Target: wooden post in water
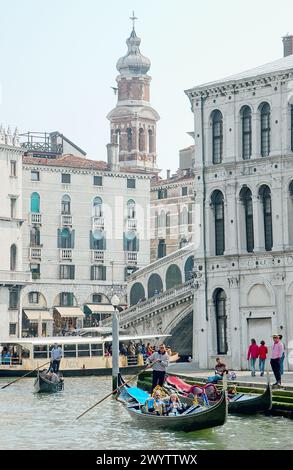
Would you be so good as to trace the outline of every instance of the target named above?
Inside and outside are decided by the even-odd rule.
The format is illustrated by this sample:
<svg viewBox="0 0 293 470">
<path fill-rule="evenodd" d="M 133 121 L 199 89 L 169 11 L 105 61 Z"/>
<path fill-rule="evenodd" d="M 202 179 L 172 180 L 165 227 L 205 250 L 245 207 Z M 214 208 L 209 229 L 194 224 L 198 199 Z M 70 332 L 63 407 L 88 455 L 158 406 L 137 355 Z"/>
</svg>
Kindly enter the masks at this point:
<svg viewBox="0 0 293 470">
<path fill-rule="evenodd" d="M 118 387 L 119 362 L 119 323 L 117 307 L 120 301 L 119 296 L 115 295 L 111 298 L 111 302 L 114 308 L 114 312 L 112 314 L 112 390 L 115 391 Z"/>
</svg>

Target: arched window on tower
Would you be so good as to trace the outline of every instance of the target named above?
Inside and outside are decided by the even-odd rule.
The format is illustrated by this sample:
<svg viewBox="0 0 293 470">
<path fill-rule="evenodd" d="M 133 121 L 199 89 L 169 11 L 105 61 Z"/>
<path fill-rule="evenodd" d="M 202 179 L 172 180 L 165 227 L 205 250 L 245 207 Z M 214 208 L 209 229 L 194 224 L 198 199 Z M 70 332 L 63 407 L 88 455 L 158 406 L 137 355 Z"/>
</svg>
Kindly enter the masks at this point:
<svg viewBox="0 0 293 470">
<path fill-rule="evenodd" d="M 101 217 L 102 215 L 102 199 L 98 196 L 94 198 L 93 203 L 93 216 L 96 217 Z"/>
<path fill-rule="evenodd" d="M 217 110 L 213 112 L 212 117 L 212 141 L 213 148 L 212 146 L 213 154 L 213 164 L 218 164 L 222 162 L 223 156 L 223 118 L 222 113 L 218 110 Z"/>
<path fill-rule="evenodd" d="M 154 151 L 154 135 L 152 130 L 150 128 L 148 131 L 148 145 L 149 153 L 153 153 Z"/>
<path fill-rule="evenodd" d="M 227 340 L 227 326 L 226 303 L 226 295 L 223 289 L 217 289 L 214 293 L 213 297 L 215 310 L 216 322 L 217 346 L 217 354 L 227 354 L 228 349 Z"/>
<path fill-rule="evenodd" d="M 131 128 L 127 128 L 127 148 L 128 152 L 131 152 L 133 147 L 132 142 L 132 130 Z"/>
<path fill-rule="evenodd" d="M 260 110 L 261 136 L 261 156 L 264 157 L 268 156 L 270 153 L 270 130 L 271 132 L 270 125 L 270 107 L 268 103 L 264 103 L 260 105 Z"/>
<path fill-rule="evenodd" d="M 252 140 L 251 119 L 251 110 L 249 106 L 244 106 L 241 111 L 242 127 L 242 158 L 245 160 L 250 159 L 252 150 Z"/>
<path fill-rule="evenodd" d="M 259 196 L 261 200 L 263 207 L 263 217 L 264 229 L 265 251 L 272 251 L 273 241 L 272 218 L 271 189 L 266 185 L 262 185 L 259 190 Z"/>
<path fill-rule="evenodd" d="M 252 195 L 251 190 L 247 187 L 243 187 L 240 192 L 240 198 L 244 206 L 245 216 L 245 222 L 246 244 L 246 248 L 248 252 L 253 252 L 254 246 L 254 237 L 253 216 L 253 212 Z"/>
<path fill-rule="evenodd" d="M 61 205 L 61 214 L 65 215 L 66 214 L 71 214 L 71 200 L 70 196 L 66 194 L 62 196 Z"/>
<path fill-rule="evenodd" d="M 145 135 L 144 130 L 145 129 L 141 128 L 139 130 L 139 150 L 140 152 L 144 152 L 145 150 Z"/>
<path fill-rule="evenodd" d="M 119 145 L 119 149 L 120 147 L 120 139 L 121 133 L 120 129 L 116 129 L 114 135 L 114 143 Z"/>
<path fill-rule="evenodd" d="M 17 248 L 15 244 L 12 244 L 10 248 L 10 269 L 11 271 L 15 271 L 16 270 L 17 256 Z"/>
<path fill-rule="evenodd" d="M 213 192 L 211 199 L 212 205 L 214 209 L 215 233 L 215 255 L 223 255 L 225 248 L 225 233 L 224 226 L 225 222 L 224 217 L 224 198 L 222 192 L 218 190 Z"/>
</svg>

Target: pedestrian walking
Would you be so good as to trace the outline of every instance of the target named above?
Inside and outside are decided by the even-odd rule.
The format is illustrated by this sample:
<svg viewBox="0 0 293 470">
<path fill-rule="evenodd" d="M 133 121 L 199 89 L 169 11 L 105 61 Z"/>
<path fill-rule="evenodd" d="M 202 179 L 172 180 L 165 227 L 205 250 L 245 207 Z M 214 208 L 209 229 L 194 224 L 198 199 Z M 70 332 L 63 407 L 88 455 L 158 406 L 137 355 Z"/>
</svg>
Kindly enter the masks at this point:
<svg viewBox="0 0 293 470">
<path fill-rule="evenodd" d="M 247 360 L 249 361 L 251 373 L 252 376 L 255 376 L 255 366 L 256 360 L 258 357 L 258 346 L 256 343 L 255 339 L 251 339 L 251 343 L 248 349 L 247 356 Z"/>
<path fill-rule="evenodd" d="M 283 336 L 281 335 L 279 335 L 280 342 L 283 344 L 283 353 L 281 357 L 280 364 L 280 374 L 283 375 L 284 371 L 284 366 L 285 350 L 285 346 L 283 341 L 282 340 Z"/>
<path fill-rule="evenodd" d="M 258 349 L 259 355 L 259 365 L 260 375 L 263 376 L 264 374 L 266 358 L 267 358 L 268 350 L 267 346 L 265 345 L 265 341 L 262 340 L 260 343 L 259 350 Z"/>
<path fill-rule="evenodd" d="M 273 342 L 270 362 L 276 381 L 272 386 L 276 386 L 281 385 L 281 374 L 280 372 L 281 358 L 284 350 L 283 345 L 279 338 L 279 335 L 273 335 Z"/>
</svg>

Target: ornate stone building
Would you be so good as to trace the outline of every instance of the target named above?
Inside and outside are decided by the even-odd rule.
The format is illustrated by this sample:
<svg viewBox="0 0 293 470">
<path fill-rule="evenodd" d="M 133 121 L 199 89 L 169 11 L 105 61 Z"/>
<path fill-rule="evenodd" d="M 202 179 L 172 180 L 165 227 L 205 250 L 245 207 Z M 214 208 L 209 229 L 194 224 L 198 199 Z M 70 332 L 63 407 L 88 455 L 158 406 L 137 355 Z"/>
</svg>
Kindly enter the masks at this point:
<svg viewBox="0 0 293 470">
<path fill-rule="evenodd" d="M 119 163 L 120 167 L 128 167 L 140 169 L 147 171 L 156 172 L 156 124 L 159 119 L 159 115 L 152 107 L 150 103 L 150 86 L 151 78 L 147 73 L 151 65 L 150 60 L 142 55 L 139 48 L 141 40 L 136 34 L 134 26 L 130 36 L 126 41 L 128 49 L 127 54 L 118 60 L 117 67 L 119 74 L 117 78 L 118 94 L 118 98 L 117 105 L 107 116 L 111 124 L 111 143 L 119 145 Z"/>
<path fill-rule="evenodd" d="M 271 344 L 271 335 L 276 332 L 283 335 L 287 348 L 285 363 L 292 369 L 293 365 L 288 358 L 292 353 L 293 329 L 293 97 L 293 49 L 289 54 L 273 62 L 224 79 L 189 89 L 186 93 L 190 100 L 194 117 L 194 129 L 196 149 L 195 180 L 196 202 L 200 211 L 200 216 L 196 222 L 196 229 L 200 235 L 200 243 L 195 252 L 195 264 L 198 286 L 194 302 L 194 334 L 193 357 L 201 368 L 213 367 L 216 355 L 221 355 L 230 368 L 247 368 L 246 352 L 251 338 Z M 288 37 L 285 42 L 292 43 L 293 37 Z"/>
<path fill-rule="evenodd" d="M 9 128 L 6 130 L 0 125 L 0 173 L 1 177 L 0 194 L 0 303 L 0 338 L 5 338 L 18 336 L 21 328 L 21 289 L 30 282 L 31 278 L 30 273 L 23 270 L 22 259 L 22 226 L 23 222 L 22 203 L 22 150 L 19 143 L 19 138 L 17 130 L 12 134 Z"/>
</svg>

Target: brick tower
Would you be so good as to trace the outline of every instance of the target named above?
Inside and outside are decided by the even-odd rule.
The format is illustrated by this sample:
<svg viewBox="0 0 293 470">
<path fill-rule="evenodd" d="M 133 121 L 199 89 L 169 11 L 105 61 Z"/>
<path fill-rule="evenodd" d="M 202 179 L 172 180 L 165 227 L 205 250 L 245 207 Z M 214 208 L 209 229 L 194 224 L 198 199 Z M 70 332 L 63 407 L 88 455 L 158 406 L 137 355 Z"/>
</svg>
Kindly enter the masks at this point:
<svg viewBox="0 0 293 470">
<path fill-rule="evenodd" d="M 126 41 L 128 48 L 127 54 L 119 59 L 116 66 L 119 74 L 116 80 L 118 85 L 118 98 L 116 107 L 109 113 L 107 117 L 110 121 L 111 135 L 111 143 L 119 144 L 119 166 L 124 168 L 141 169 L 148 171 L 156 172 L 156 131 L 156 123 L 160 118 L 158 114 L 150 105 L 150 86 L 151 78 L 147 73 L 151 65 L 150 60 L 142 55 L 139 48 L 141 40 L 136 34 L 134 23 L 135 19 L 133 14 L 133 28 L 129 38 Z"/>
</svg>

